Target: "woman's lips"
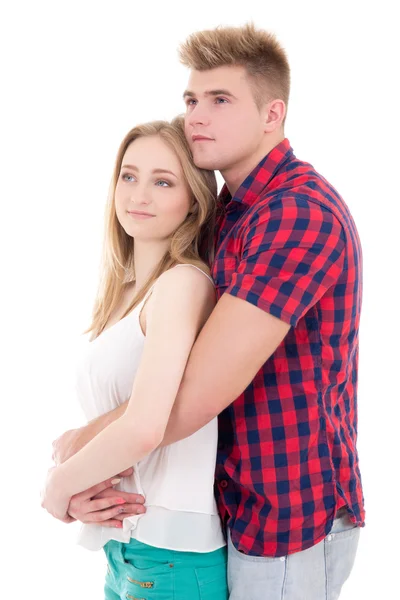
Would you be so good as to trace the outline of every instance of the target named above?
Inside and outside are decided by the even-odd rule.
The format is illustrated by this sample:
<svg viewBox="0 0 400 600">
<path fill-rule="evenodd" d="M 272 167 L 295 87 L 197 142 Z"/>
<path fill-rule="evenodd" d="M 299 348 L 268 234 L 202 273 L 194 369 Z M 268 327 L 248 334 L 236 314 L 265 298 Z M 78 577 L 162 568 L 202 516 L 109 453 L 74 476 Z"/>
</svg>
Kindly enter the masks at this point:
<svg viewBox="0 0 400 600">
<path fill-rule="evenodd" d="M 128 213 L 132 218 L 139 219 L 148 219 L 154 217 L 155 215 L 150 214 L 146 213 L 136 212 L 132 211 L 128 211 Z"/>
</svg>

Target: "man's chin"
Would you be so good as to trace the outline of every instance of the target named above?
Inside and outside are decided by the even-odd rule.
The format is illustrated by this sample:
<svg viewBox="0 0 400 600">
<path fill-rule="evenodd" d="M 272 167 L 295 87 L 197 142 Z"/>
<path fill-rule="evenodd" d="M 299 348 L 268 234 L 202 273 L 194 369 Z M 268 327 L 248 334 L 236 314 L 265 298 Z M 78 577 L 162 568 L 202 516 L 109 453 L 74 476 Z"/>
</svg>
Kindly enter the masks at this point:
<svg viewBox="0 0 400 600">
<path fill-rule="evenodd" d="M 199 156 L 193 156 L 193 160 L 196 167 L 207 170 L 218 170 L 218 161 L 217 161 L 211 157 Z"/>
</svg>

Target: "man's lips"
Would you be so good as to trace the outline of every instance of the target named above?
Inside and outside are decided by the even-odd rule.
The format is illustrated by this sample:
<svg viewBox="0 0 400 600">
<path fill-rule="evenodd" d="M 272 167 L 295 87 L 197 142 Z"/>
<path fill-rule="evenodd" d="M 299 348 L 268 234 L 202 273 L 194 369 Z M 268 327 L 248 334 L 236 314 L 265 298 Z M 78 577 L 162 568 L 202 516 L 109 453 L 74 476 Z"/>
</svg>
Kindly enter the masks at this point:
<svg viewBox="0 0 400 600">
<path fill-rule="evenodd" d="M 192 140 L 193 142 L 200 141 L 214 141 L 213 139 L 199 134 L 196 134 L 192 135 Z"/>
</svg>

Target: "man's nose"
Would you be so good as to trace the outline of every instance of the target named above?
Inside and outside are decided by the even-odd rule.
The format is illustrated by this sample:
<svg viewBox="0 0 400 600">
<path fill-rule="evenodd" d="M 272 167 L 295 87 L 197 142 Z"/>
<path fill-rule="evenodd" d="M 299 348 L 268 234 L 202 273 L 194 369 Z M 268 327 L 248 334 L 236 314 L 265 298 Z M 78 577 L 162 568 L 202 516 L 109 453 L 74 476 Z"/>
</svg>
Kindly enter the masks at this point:
<svg viewBox="0 0 400 600">
<path fill-rule="evenodd" d="M 194 107 L 188 116 L 188 124 L 194 127 L 198 125 L 202 125 L 204 126 L 209 125 L 210 119 L 207 111 L 204 106 L 199 103 L 194 106 Z"/>
</svg>

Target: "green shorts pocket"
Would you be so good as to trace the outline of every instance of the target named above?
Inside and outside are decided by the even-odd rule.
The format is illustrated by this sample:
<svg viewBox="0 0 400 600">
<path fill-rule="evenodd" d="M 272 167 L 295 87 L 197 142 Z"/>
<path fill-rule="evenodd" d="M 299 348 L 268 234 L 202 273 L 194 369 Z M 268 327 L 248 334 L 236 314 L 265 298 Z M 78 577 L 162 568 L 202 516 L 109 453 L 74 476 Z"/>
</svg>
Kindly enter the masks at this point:
<svg viewBox="0 0 400 600">
<path fill-rule="evenodd" d="M 173 597 L 173 576 L 172 569 L 169 565 L 157 565 L 143 569 L 138 569 L 131 564 L 126 563 L 125 568 L 125 580 L 123 586 L 123 597 L 127 600 L 168 600 Z"/>
</svg>

